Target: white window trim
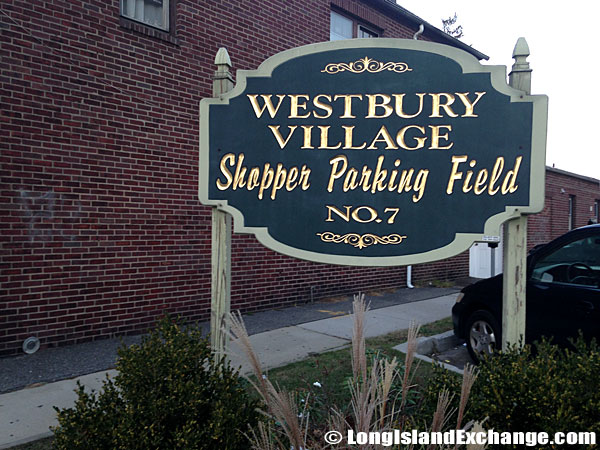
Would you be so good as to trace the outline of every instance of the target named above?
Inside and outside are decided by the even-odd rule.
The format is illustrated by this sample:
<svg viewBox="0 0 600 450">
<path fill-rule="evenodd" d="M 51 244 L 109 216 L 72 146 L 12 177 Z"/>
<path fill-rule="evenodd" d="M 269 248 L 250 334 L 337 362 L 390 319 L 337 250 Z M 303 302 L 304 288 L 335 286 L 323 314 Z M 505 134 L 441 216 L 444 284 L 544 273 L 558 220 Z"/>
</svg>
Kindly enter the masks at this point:
<svg viewBox="0 0 600 450">
<path fill-rule="evenodd" d="M 158 24 L 149 22 L 144 20 L 144 12 L 145 0 L 120 0 L 120 13 L 123 17 L 150 27 L 158 29 L 165 32 L 170 32 L 170 2 L 174 0 L 162 0 L 162 26 Z"/>
<path fill-rule="evenodd" d="M 379 37 L 381 33 L 375 29 L 367 25 L 363 22 L 357 19 L 352 16 L 347 15 L 342 12 L 332 9 L 330 12 L 330 39 L 331 41 L 332 29 L 332 17 L 334 14 L 348 20 L 352 22 L 352 39 L 359 38 L 359 31 L 362 29 L 368 33 L 372 34 L 371 38 Z"/>
</svg>

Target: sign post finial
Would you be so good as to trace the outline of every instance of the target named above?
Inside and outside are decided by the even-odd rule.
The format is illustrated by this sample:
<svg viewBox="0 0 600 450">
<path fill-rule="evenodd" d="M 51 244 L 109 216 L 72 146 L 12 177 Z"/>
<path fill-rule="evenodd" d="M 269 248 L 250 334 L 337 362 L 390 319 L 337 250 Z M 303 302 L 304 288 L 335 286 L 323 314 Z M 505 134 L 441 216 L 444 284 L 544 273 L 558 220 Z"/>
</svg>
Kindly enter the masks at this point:
<svg viewBox="0 0 600 450">
<path fill-rule="evenodd" d="M 230 71 L 232 65 L 230 57 L 225 47 L 220 47 L 216 54 L 214 62 L 217 67 L 217 69 L 214 74 L 213 81 L 213 97 L 219 97 L 233 88 L 233 77 Z"/>
<path fill-rule="evenodd" d="M 530 51 L 527 42 L 524 37 L 520 37 L 517 41 L 512 54 L 514 61 L 509 77 L 509 82 L 510 86 L 523 91 L 529 95 L 531 92 L 531 74 L 532 70 L 526 58 L 530 55 Z"/>
</svg>

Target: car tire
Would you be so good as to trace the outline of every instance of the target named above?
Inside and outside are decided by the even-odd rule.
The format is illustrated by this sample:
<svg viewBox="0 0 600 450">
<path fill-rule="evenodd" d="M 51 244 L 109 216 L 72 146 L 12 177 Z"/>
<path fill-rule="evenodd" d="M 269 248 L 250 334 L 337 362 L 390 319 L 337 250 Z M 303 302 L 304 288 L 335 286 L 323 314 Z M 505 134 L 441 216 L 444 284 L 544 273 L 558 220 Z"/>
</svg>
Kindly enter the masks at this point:
<svg viewBox="0 0 600 450">
<path fill-rule="evenodd" d="M 478 362 L 483 354 L 490 355 L 501 349 L 501 329 L 497 321 L 489 311 L 483 310 L 477 310 L 470 315 L 466 323 L 466 342 L 468 351 L 474 361 Z"/>
</svg>

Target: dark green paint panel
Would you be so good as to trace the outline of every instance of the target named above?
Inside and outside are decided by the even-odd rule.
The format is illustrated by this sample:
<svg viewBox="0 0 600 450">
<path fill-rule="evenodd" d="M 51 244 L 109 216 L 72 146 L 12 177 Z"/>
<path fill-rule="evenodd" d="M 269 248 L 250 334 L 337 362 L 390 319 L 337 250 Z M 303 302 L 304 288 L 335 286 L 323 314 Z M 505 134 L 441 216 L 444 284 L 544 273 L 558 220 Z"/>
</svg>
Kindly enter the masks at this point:
<svg viewBox="0 0 600 450">
<path fill-rule="evenodd" d="M 243 94 L 230 99 L 229 105 L 210 105 L 209 199 L 224 200 L 243 213 L 245 227 L 267 227 L 272 238 L 291 247 L 323 254 L 376 257 L 418 254 L 445 246 L 454 240 L 456 233 L 483 233 L 485 220 L 504 211 L 506 206 L 525 206 L 529 204 L 530 184 L 532 104 L 528 103 L 510 103 L 511 98 L 493 89 L 488 72 L 463 74 L 460 65 L 451 59 L 437 54 L 403 49 L 362 48 L 328 51 L 299 57 L 283 63 L 274 70 L 271 77 L 249 77 Z M 367 101 L 355 101 L 353 109 L 356 119 L 340 119 L 342 100 L 334 101 L 334 113 L 329 119 L 290 119 L 287 98 L 274 120 L 265 112 L 260 119 L 256 118 L 246 94 L 274 94 L 300 94 L 317 95 L 406 93 L 406 113 L 417 111 L 416 93 L 443 93 L 469 93 L 472 100 L 477 92 L 487 92 L 475 107 L 476 117 L 428 117 L 432 98 L 426 94 L 424 113 L 414 119 L 403 119 L 394 115 L 383 119 L 365 119 Z M 377 150 L 348 150 L 302 149 L 302 125 L 314 126 L 313 145 L 318 146 L 317 126 L 330 125 L 329 143 L 344 141 L 343 126 L 354 126 L 354 143 L 371 142 L 383 124 L 393 137 L 404 126 L 451 125 L 450 140 L 441 144 L 454 143 L 450 150 L 385 150 L 382 143 Z M 271 200 L 269 189 L 262 200 L 257 199 L 257 189 L 250 191 L 244 188 L 220 190 L 216 187 L 217 180 L 226 181 L 218 165 L 227 153 L 244 154 L 244 166 L 262 168 L 266 162 L 273 167 L 281 162 L 285 168 L 308 166 L 311 170 L 309 190 L 279 190 L 275 200 Z M 414 192 L 363 192 L 360 188 L 345 193 L 342 189 L 343 178 L 337 181 L 333 192 L 326 192 L 331 168 L 330 159 L 338 155 L 346 155 L 349 167 L 360 169 L 366 165 L 374 171 L 379 156 L 385 155 L 384 169 L 400 171 L 414 169 L 412 182 L 420 168 L 429 170 L 423 196 L 419 201 L 413 201 Z M 497 158 L 503 156 L 506 162 L 499 184 L 518 156 L 522 157 L 517 179 L 518 189 L 512 195 L 462 193 L 462 180 L 456 181 L 453 195 L 445 194 L 452 167 L 452 156 L 468 155 L 468 161 L 460 166 L 464 177 L 467 170 L 491 172 Z M 327 64 L 356 61 L 366 56 L 380 62 L 404 62 L 413 70 L 402 73 L 388 71 L 355 74 L 348 71 L 332 74 L 320 72 Z M 395 233 L 408 237 L 399 245 L 371 245 L 360 249 L 347 244 L 323 242 L 317 234 L 322 232 L 386 235 Z M 326 205 L 334 205 L 343 211 L 346 205 L 371 207 L 378 212 L 381 222 L 360 223 L 354 220 L 347 222 L 333 214 L 334 222 L 326 222 L 327 210 Z M 286 138 L 289 126 L 299 126 L 284 150 L 280 149 L 268 125 L 278 125 Z M 386 223 L 392 212 L 384 212 L 385 208 L 400 208 L 393 224 Z M 457 113 L 464 113 L 464 107 L 457 97 L 452 106 Z M 406 135 L 409 146 L 415 144 L 413 130 Z M 359 214 L 362 221 L 370 216 L 364 208 Z M 467 163 L 476 159 L 473 170 Z M 393 163 L 397 160 L 402 161 L 397 168 Z"/>
</svg>

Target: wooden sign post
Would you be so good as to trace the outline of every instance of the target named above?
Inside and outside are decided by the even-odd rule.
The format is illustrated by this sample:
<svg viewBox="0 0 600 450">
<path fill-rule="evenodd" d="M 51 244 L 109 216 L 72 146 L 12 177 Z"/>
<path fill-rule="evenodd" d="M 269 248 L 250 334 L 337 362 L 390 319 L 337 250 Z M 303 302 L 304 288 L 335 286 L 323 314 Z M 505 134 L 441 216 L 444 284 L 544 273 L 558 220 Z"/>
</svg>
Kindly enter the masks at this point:
<svg viewBox="0 0 600 450">
<path fill-rule="evenodd" d="M 231 215 L 213 206 L 212 210 L 211 287 L 211 346 L 214 352 L 222 356 L 227 348 L 228 332 L 229 327 L 228 316 L 230 312 L 231 284 L 231 249 L 232 219 Z M 213 80 L 213 97 L 219 97 L 233 88 L 233 78 L 230 72 L 231 61 L 226 48 L 219 48 L 214 61 L 217 67 Z"/>
<path fill-rule="evenodd" d="M 504 226 L 503 263 L 503 300 L 502 323 L 502 350 L 506 350 L 511 345 L 523 345 L 525 334 L 526 302 L 527 252 L 527 216 L 522 215 L 517 218 L 508 220 Z M 526 40 L 521 37 L 517 42 L 513 51 L 514 64 L 509 75 L 509 85 L 529 95 L 531 91 L 531 70 L 529 64 L 526 60 L 530 53 Z M 543 180 L 535 180 L 539 183 L 543 183 Z"/>
</svg>

